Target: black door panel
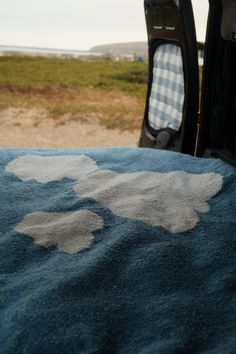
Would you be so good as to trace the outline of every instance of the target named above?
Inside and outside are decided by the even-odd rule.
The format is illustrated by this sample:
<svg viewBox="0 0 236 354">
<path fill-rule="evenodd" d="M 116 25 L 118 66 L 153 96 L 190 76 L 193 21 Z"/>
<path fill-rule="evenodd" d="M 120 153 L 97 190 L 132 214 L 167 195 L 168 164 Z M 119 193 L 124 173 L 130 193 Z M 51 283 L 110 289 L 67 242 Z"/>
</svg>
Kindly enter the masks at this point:
<svg viewBox="0 0 236 354">
<path fill-rule="evenodd" d="M 145 0 L 144 4 L 148 36 L 149 54 L 149 78 L 145 111 L 140 142 L 139 146 L 172 150 L 192 154 L 194 154 L 197 129 L 198 99 L 198 66 L 197 47 L 195 29 L 191 1 L 163 0 Z"/>
<path fill-rule="evenodd" d="M 212 156 L 221 158 L 232 164 L 236 165 L 236 69 L 236 42 L 233 38 L 236 29 L 235 25 L 236 21 L 236 4 L 235 0 L 215 0 L 210 3 L 205 53 L 201 104 L 200 127 L 197 149 L 197 156 Z"/>
</svg>

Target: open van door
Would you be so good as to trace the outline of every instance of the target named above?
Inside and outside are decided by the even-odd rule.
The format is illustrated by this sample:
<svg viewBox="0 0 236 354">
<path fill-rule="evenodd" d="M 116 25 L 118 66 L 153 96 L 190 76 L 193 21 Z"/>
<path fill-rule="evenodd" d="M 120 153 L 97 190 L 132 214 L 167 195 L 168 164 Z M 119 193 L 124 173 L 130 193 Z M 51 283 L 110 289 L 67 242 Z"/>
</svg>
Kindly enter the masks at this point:
<svg viewBox="0 0 236 354">
<path fill-rule="evenodd" d="M 181 0 L 145 0 L 144 4 L 148 36 L 149 58 L 149 77 L 146 104 L 139 146 L 177 151 L 194 155 L 197 132 L 199 100 L 199 82 L 197 45 L 193 12 L 191 1 Z"/>
<path fill-rule="evenodd" d="M 197 156 L 218 157 L 236 166 L 236 0 L 215 0 L 209 2 L 209 11 L 205 53 L 202 90 L 200 126 L 197 148 Z"/>
</svg>

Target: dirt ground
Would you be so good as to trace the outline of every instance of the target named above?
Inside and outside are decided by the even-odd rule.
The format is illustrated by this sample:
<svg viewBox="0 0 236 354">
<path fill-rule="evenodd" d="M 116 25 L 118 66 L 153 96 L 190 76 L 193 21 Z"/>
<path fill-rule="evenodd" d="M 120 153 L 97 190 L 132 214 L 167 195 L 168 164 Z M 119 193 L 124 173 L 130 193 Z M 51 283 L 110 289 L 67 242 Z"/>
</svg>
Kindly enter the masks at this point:
<svg viewBox="0 0 236 354">
<path fill-rule="evenodd" d="M 43 109 L 9 108 L 0 112 L 0 147 L 34 147 L 57 148 L 69 148 L 92 147 L 136 147 L 139 137 L 139 130 L 132 132 L 122 132 L 117 129 L 106 129 L 97 122 L 82 123 L 77 121 L 62 119 L 59 122 L 49 116 L 47 111 Z"/>
</svg>

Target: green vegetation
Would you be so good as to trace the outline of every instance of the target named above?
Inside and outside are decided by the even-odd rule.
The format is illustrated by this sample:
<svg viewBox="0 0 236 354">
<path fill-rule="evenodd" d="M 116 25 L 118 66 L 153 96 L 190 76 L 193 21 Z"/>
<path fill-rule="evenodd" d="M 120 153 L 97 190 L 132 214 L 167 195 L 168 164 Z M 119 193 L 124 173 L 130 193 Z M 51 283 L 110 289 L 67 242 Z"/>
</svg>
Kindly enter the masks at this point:
<svg viewBox="0 0 236 354">
<path fill-rule="evenodd" d="M 0 60 L 0 111 L 9 107 L 16 107 L 31 108 L 35 107 L 47 109 L 51 116 L 61 122 L 65 120 L 78 120 L 91 122 L 97 120 L 108 128 L 132 129 L 140 128 L 145 103 L 147 74 L 147 64 L 143 63 L 123 62 L 114 62 L 106 60 L 86 60 L 19 56 L 2 56 Z"/>
</svg>

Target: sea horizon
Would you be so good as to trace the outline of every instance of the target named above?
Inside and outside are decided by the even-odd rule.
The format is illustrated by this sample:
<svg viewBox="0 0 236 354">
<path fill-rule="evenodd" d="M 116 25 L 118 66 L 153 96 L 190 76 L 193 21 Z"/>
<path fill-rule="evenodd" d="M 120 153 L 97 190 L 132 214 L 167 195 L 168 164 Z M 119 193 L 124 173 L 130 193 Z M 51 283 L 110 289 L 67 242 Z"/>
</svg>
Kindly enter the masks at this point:
<svg viewBox="0 0 236 354">
<path fill-rule="evenodd" d="M 0 53 L 25 53 L 37 55 L 43 54 L 46 55 L 60 55 L 58 56 L 65 55 L 69 55 L 74 57 L 87 56 L 91 56 L 95 55 L 98 56 L 102 54 L 98 53 L 94 53 L 87 50 L 66 49 L 54 48 L 36 47 L 26 46 L 20 46 L 10 45 L 0 44 Z"/>
</svg>

